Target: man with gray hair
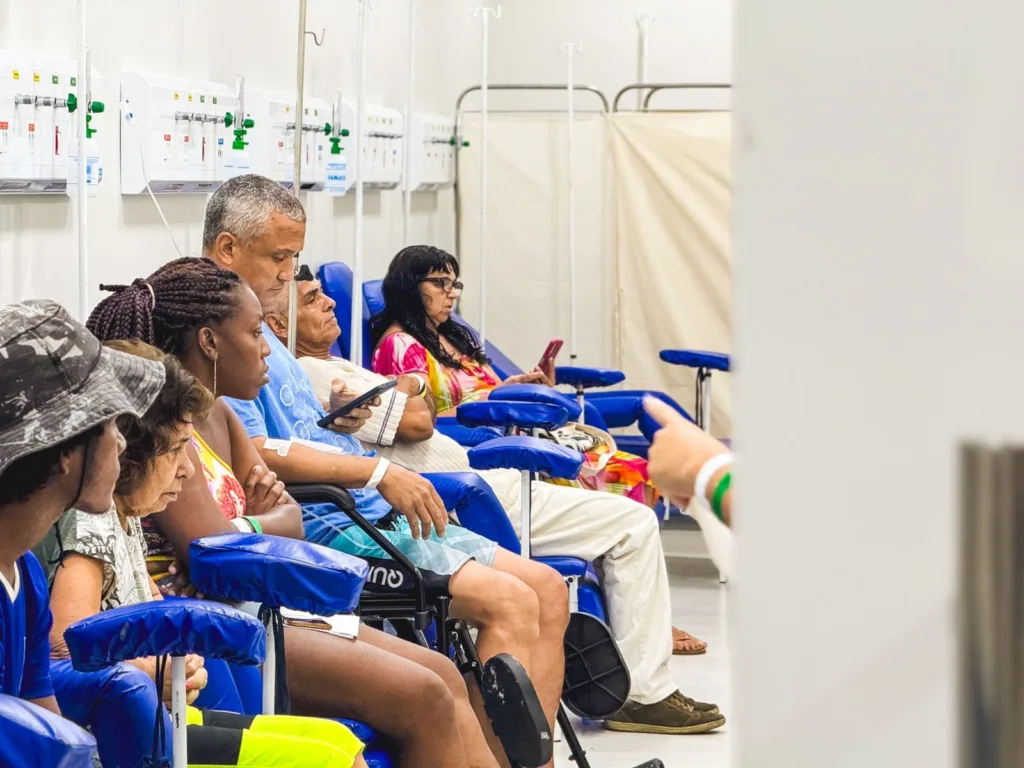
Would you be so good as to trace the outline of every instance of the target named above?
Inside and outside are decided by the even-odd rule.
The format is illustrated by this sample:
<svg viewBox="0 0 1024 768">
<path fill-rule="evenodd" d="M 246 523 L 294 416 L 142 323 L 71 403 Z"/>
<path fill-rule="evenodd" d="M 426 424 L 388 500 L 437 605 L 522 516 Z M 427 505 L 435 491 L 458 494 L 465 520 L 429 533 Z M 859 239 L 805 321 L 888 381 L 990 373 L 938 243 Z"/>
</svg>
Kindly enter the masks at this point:
<svg viewBox="0 0 1024 768">
<path fill-rule="evenodd" d="M 224 183 L 211 198 L 206 209 L 203 239 L 203 255 L 222 267 L 238 273 L 249 285 L 265 306 L 284 290 L 293 279 L 296 261 L 304 243 L 306 215 L 302 204 L 279 184 L 264 176 L 249 174 L 235 177 Z"/>
</svg>

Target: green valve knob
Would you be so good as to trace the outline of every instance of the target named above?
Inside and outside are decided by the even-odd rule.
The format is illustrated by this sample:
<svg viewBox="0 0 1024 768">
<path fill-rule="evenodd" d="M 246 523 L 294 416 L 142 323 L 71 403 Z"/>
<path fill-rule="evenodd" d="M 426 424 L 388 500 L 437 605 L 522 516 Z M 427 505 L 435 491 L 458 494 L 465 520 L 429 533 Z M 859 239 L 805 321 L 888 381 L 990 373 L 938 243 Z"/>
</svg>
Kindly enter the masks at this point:
<svg viewBox="0 0 1024 768">
<path fill-rule="evenodd" d="M 335 155 L 341 154 L 342 150 L 340 143 L 341 139 L 337 137 L 334 137 L 329 139 L 331 144 L 330 154 Z"/>
<path fill-rule="evenodd" d="M 105 112 L 105 103 L 98 101 L 91 101 L 89 107 L 90 111 L 93 113 L 101 113 Z"/>
<path fill-rule="evenodd" d="M 226 112 L 224 116 L 224 124 L 226 128 L 230 128 L 234 122 L 234 117 L 232 113 Z"/>
<path fill-rule="evenodd" d="M 254 120 L 250 118 L 245 118 L 242 122 L 242 127 L 246 129 L 254 127 Z"/>
<path fill-rule="evenodd" d="M 330 134 L 332 130 L 332 127 L 330 123 L 325 123 L 324 126 L 324 133 L 326 134 Z"/>
<path fill-rule="evenodd" d="M 347 129 L 342 129 L 341 132 L 341 136 L 343 137 L 347 137 L 350 135 L 350 131 Z"/>
<path fill-rule="evenodd" d="M 448 143 L 453 146 L 456 145 L 457 141 L 457 137 L 454 136 L 450 137 L 450 138 Z"/>
<path fill-rule="evenodd" d="M 72 113 L 76 111 L 78 104 L 78 100 L 76 94 L 72 93 L 69 93 L 66 102 L 69 113 Z"/>
<path fill-rule="evenodd" d="M 247 130 L 243 128 L 235 129 L 234 128 L 233 133 L 236 141 L 240 141 L 247 134 Z"/>
<path fill-rule="evenodd" d="M 467 148 L 470 146 L 470 142 L 468 140 L 464 140 L 462 144 L 463 147 Z"/>
</svg>

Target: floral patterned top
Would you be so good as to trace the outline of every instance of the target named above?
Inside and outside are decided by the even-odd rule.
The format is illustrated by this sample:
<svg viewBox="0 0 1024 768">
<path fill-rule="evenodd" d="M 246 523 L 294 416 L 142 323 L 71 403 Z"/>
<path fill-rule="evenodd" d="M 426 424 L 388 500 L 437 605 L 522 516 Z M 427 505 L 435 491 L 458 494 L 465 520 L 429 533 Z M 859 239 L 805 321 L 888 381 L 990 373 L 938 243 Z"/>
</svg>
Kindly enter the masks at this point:
<svg viewBox="0 0 1024 768">
<path fill-rule="evenodd" d="M 419 342 L 412 336 L 403 332 L 397 332 L 384 337 L 374 351 L 372 359 L 372 371 L 384 376 L 420 373 L 426 375 L 428 388 L 436 400 L 438 412 L 448 411 L 463 403 L 472 402 L 499 385 L 501 380 L 490 366 L 480 364 L 464 355 L 460 359 L 461 368 L 455 369 L 444 366 Z"/>
</svg>

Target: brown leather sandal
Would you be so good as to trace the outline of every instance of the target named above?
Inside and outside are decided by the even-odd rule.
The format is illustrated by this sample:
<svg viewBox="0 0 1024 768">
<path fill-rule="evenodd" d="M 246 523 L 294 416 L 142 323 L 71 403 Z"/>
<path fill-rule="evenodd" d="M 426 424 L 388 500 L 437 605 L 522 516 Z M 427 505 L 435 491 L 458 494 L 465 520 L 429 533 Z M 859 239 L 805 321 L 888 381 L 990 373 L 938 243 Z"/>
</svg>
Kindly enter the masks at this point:
<svg viewBox="0 0 1024 768">
<path fill-rule="evenodd" d="M 673 639 L 673 655 L 681 655 L 688 656 L 705 654 L 707 650 L 707 643 L 696 638 L 684 631 L 673 627 L 672 631 Z"/>
</svg>

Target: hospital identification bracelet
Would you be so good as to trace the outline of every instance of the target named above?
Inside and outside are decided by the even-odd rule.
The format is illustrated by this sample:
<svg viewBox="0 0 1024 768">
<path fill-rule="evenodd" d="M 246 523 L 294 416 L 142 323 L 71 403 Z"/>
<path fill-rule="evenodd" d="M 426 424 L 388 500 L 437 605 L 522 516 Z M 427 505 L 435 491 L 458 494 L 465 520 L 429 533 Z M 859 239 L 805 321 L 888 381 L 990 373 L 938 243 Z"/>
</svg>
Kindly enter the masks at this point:
<svg viewBox="0 0 1024 768">
<path fill-rule="evenodd" d="M 696 496 L 711 501 L 707 495 L 707 487 L 710 481 L 715 474 L 724 467 L 731 465 L 734 460 L 734 454 L 730 452 L 714 455 L 702 466 L 697 475 L 694 488 Z"/>
<path fill-rule="evenodd" d="M 727 470 L 719 481 L 714 491 L 711 501 L 711 507 L 713 512 L 718 519 L 724 523 L 724 518 L 722 508 L 724 497 L 731 487 L 732 477 L 731 470 Z"/>
<path fill-rule="evenodd" d="M 379 460 L 368 482 L 363 488 L 365 490 L 376 490 L 379 484 L 383 479 L 391 464 L 389 460 L 382 457 Z"/>
<path fill-rule="evenodd" d="M 416 380 L 419 384 L 419 388 L 415 396 L 422 396 L 426 394 L 427 388 L 427 383 L 425 379 L 420 375 L 416 373 L 410 373 L 409 375 Z"/>
</svg>

